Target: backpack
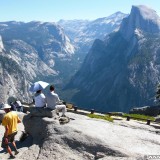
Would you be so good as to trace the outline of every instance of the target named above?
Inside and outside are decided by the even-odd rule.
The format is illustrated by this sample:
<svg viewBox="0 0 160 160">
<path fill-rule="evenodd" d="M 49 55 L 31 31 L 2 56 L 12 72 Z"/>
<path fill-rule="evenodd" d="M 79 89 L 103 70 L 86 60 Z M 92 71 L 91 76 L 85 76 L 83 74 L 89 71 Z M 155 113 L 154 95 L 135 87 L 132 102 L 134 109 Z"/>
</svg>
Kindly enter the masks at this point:
<svg viewBox="0 0 160 160">
<path fill-rule="evenodd" d="M 70 122 L 70 118 L 68 117 L 61 117 L 59 118 L 59 122 L 61 125 L 64 124 L 69 123 Z"/>
</svg>

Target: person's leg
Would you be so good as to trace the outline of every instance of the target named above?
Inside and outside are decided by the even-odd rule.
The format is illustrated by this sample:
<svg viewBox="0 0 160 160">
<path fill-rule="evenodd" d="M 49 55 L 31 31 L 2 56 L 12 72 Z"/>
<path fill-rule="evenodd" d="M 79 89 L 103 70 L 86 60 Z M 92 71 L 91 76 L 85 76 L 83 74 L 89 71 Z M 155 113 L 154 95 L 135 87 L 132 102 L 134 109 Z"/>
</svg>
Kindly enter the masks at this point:
<svg viewBox="0 0 160 160">
<path fill-rule="evenodd" d="M 57 106 L 55 106 L 55 111 L 58 116 L 59 116 L 59 110 Z"/>
<path fill-rule="evenodd" d="M 19 152 L 16 145 L 15 141 L 13 141 L 12 144 L 15 150 L 15 155 L 19 153 Z"/>
<path fill-rule="evenodd" d="M 10 149 L 9 145 L 6 146 L 7 151 L 10 155 L 14 155 L 12 153 L 11 147 Z"/>
<path fill-rule="evenodd" d="M 66 111 L 66 106 L 64 105 L 56 105 L 56 108 L 57 110 L 62 112 L 62 116 L 64 116 Z"/>
<path fill-rule="evenodd" d="M 66 111 L 66 106 L 64 104 L 62 107 L 62 116 L 64 116 Z"/>
<path fill-rule="evenodd" d="M 15 154 L 16 154 L 20 153 L 18 152 L 16 144 L 14 138 L 15 140 L 15 135 L 18 133 L 16 132 L 12 134 L 10 140 L 10 141 L 12 144 L 14 148 L 15 152 Z"/>
<path fill-rule="evenodd" d="M 9 140 L 11 139 L 6 138 L 5 141 L 6 149 L 9 154 L 10 154 L 10 158 L 15 158 L 12 153 L 12 151 L 9 145 Z"/>
</svg>

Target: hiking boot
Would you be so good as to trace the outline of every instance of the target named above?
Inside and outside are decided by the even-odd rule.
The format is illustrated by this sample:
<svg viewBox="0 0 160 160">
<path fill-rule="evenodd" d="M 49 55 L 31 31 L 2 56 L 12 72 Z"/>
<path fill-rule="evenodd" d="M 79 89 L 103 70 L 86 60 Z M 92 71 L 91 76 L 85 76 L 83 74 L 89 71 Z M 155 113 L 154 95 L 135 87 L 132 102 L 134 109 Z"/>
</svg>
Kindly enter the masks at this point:
<svg viewBox="0 0 160 160">
<path fill-rule="evenodd" d="M 14 159 L 16 157 L 14 155 L 10 155 L 9 159 Z"/>
<path fill-rule="evenodd" d="M 16 156 L 19 152 L 17 149 L 15 152 L 15 154 Z"/>
</svg>

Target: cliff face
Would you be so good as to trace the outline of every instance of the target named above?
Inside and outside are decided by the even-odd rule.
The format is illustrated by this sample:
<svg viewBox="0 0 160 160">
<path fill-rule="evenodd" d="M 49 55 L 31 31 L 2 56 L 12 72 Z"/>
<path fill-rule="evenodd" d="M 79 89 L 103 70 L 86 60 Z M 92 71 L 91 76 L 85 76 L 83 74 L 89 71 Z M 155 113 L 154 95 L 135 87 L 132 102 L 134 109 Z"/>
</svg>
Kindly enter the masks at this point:
<svg viewBox="0 0 160 160">
<path fill-rule="evenodd" d="M 98 40 L 95 41 L 84 62 L 81 68 L 73 78 L 67 88 L 77 89 L 77 93 L 73 96 L 72 100 L 79 106 L 87 108 L 94 108 L 101 111 L 128 111 L 134 106 L 139 106 L 148 105 L 153 103 L 153 99 L 155 92 L 155 88 L 160 79 L 160 66 L 159 55 L 160 51 L 159 24 L 160 18 L 156 15 L 154 11 L 143 6 L 133 6 L 130 15 L 122 21 L 122 24 L 119 31 L 111 34 L 106 37 L 104 41 Z"/>
<path fill-rule="evenodd" d="M 124 37 L 128 40 L 133 36 L 136 28 L 140 30 L 151 34 L 158 33 L 159 33 L 160 29 L 160 19 L 156 12 L 152 9 L 146 6 L 141 5 L 139 6 L 132 6 L 131 13 L 128 17 L 124 19 L 122 25 L 121 23 L 120 31 Z"/>
<path fill-rule="evenodd" d="M 7 42 L 5 43 L 5 47 L 0 54 L 0 91 L 0 103 L 4 102 L 4 103 L 8 101 L 8 99 L 13 97 L 24 101 L 29 101 L 30 98 L 28 89 L 30 84 L 35 78 L 39 77 L 43 77 L 45 72 L 45 77 L 49 77 L 50 75 L 51 74 L 56 75 L 56 72 L 47 66 L 43 61 L 38 58 L 38 55 L 34 48 L 24 42 L 20 40 L 12 40 L 14 41 Z"/>
<path fill-rule="evenodd" d="M 4 48 L 2 38 L 0 35 L 0 51 L 1 53 Z"/>
<path fill-rule="evenodd" d="M 60 27 L 53 23 L 31 22 L 27 23 L 10 21 L 12 22 L 0 22 L 0 54 L 1 58 L 0 60 L 1 80 L 0 89 L 1 87 L 0 96 L 0 102 L 6 102 L 9 97 L 14 97 L 22 99 L 20 100 L 25 100 L 29 99 L 28 87 L 30 83 L 39 80 L 45 80 L 51 82 L 63 84 L 63 74 L 68 73 L 71 68 L 68 64 L 71 60 L 74 53 L 74 48 L 71 44 L 68 38 Z M 68 66 L 69 66 L 64 72 L 63 66 Z"/>
<path fill-rule="evenodd" d="M 16 97 L 24 100 L 28 100 L 28 93 L 27 89 L 28 85 L 27 79 L 25 75 L 20 68 L 20 67 L 16 62 L 9 58 L 2 55 L 0 55 L 0 102 L 7 102 L 8 98 L 11 97 Z"/>
</svg>

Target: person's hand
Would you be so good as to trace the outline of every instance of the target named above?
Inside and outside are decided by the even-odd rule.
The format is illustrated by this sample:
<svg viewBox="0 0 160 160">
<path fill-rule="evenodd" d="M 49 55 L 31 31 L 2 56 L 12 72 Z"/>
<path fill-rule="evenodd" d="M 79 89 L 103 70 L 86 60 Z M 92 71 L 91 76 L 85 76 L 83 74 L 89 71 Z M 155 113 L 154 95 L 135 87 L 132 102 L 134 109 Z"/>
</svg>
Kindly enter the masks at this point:
<svg viewBox="0 0 160 160">
<path fill-rule="evenodd" d="M 4 137 L 5 144 L 8 144 L 8 138 L 6 137 Z"/>
</svg>

